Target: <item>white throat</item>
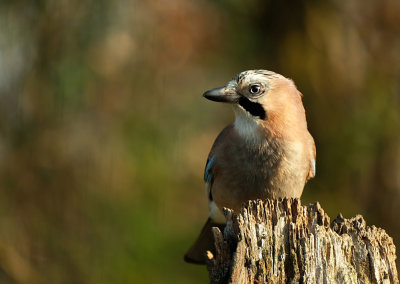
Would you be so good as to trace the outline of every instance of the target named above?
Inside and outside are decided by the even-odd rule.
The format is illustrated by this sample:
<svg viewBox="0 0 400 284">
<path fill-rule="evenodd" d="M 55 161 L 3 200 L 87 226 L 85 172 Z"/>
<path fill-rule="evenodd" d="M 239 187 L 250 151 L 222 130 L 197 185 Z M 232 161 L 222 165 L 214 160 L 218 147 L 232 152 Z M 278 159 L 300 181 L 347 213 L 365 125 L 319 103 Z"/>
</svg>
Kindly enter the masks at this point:
<svg viewBox="0 0 400 284">
<path fill-rule="evenodd" d="M 262 138 L 260 135 L 259 127 L 261 127 L 261 126 L 258 119 L 253 117 L 253 116 L 239 106 L 234 106 L 233 108 L 235 115 L 234 127 L 235 129 L 241 137 L 252 142 L 261 142 Z"/>
</svg>

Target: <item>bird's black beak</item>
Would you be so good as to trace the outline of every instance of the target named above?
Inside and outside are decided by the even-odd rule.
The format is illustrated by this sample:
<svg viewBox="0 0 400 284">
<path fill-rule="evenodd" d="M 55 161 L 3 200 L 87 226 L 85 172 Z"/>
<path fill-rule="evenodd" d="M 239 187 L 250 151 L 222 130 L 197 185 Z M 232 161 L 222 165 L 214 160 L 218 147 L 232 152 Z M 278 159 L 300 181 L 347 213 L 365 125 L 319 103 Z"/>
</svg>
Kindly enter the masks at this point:
<svg viewBox="0 0 400 284">
<path fill-rule="evenodd" d="M 218 102 L 237 103 L 239 98 L 239 96 L 236 92 L 228 90 L 226 87 L 219 87 L 221 88 L 217 88 L 206 91 L 203 95 L 206 98 L 210 100 Z"/>
</svg>

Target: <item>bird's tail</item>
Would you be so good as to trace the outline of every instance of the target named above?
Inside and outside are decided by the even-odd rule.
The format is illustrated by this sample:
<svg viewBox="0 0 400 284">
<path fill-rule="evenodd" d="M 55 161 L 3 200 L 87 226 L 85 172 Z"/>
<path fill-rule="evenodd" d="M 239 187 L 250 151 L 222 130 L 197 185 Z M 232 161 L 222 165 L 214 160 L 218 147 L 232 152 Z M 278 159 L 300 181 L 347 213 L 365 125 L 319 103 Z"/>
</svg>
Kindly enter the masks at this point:
<svg viewBox="0 0 400 284">
<path fill-rule="evenodd" d="M 206 252 L 211 251 L 215 256 L 215 250 L 214 239 L 211 228 L 214 227 L 218 227 L 222 231 L 226 224 L 221 224 L 214 222 L 210 217 L 208 219 L 195 243 L 191 247 L 184 256 L 184 260 L 189 263 L 200 264 L 206 264 Z"/>
</svg>

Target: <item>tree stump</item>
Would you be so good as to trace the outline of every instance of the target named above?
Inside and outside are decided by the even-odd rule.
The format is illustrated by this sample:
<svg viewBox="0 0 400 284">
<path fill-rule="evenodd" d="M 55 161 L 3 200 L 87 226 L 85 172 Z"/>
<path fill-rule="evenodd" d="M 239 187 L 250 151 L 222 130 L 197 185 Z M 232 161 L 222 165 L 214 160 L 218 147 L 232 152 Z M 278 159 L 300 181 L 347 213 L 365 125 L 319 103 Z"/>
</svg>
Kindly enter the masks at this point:
<svg viewBox="0 0 400 284">
<path fill-rule="evenodd" d="M 208 261 L 207 265 L 211 283 L 399 283 L 395 260 L 396 260 L 395 247 L 392 239 L 384 230 L 374 226 L 368 227 L 361 215 L 345 220 L 341 214 L 330 224 L 330 219 L 318 203 L 306 206 L 301 206 L 299 199 L 284 199 L 280 200 L 250 201 L 242 209 L 241 214 L 235 215 L 230 209 L 225 209 L 227 224 L 223 233 L 217 228 L 213 228 L 216 250 L 216 254 L 207 253 Z"/>
</svg>

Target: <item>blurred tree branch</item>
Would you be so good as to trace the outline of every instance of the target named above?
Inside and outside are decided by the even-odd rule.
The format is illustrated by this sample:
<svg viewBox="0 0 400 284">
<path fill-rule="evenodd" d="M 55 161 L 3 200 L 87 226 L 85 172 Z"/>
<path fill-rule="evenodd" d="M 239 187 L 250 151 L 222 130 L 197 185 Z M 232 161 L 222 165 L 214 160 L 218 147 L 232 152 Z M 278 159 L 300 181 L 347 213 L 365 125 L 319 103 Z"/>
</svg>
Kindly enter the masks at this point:
<svg viewBox="0 0 400 284">
<path fill-rule="evenodd" d="M 9 277 L 14 281 L 19 284 L 33 284 L 40 283 L 38 276 L 28 261 L 27 261 L 12 247 L 10 245 L 6 244 L 4 240 L 0 239 L 0 266 L 4 271 L 7 275 Z"/>
</svg>

